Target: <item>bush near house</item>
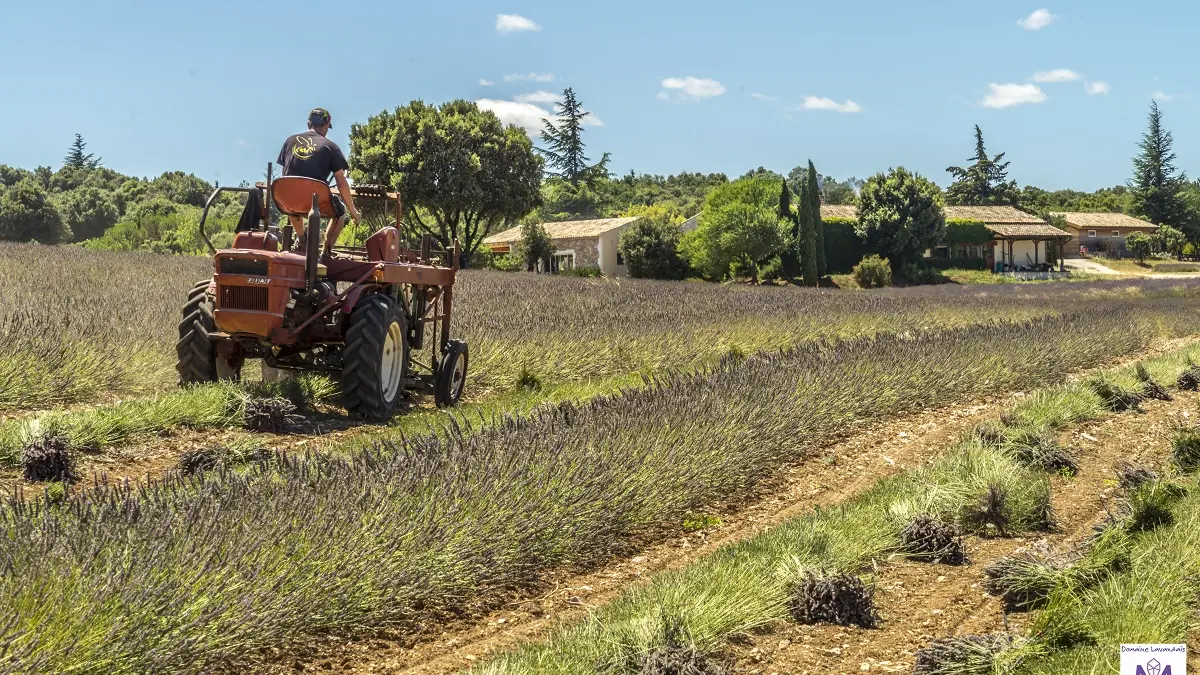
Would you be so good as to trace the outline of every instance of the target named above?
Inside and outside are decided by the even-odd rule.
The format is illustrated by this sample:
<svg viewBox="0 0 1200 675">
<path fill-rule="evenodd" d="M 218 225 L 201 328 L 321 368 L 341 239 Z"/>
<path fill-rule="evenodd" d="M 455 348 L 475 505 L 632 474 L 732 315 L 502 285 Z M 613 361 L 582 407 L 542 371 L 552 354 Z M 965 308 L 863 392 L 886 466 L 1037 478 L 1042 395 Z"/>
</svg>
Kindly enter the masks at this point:
<svg viewBox="0 0 1200 675">
<path fill-rule="evenodd" d="M 892 269 L 889 261 L 877 255 L 869 255 L 861 260 L 853 269 L 852 276 L 861 288 L 877 288 L 890 286 L 892 282 Z"/>
</svg>

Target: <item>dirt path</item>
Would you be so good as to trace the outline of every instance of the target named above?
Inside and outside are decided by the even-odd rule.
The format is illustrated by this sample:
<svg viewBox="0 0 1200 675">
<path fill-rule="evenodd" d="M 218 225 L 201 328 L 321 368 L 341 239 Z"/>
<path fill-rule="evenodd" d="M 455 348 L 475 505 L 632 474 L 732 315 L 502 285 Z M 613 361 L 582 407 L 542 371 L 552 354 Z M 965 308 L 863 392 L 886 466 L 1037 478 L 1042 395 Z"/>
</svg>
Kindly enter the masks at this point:
<svg viewBox="0 0 1200 675">
<path fill-rule="evenodd" d="M 978 634 L 1023 627 L 1030 614 L 1005 614 L 1002 601 L 983 591 L 983 567 L 1021 546 L 1044 537 L 1031 536 L 1017 539 L 982 539 L 970 536 L 967 541 L 969 564 L 960 566 L 930 565 L 895 559 L 879 569 L 877 602 L 883 619 L 881 626 L 870 630 L 832 626 L 801 626 L 790 623 L 777 624 L 774 629 L 736 641 L 729 651 L 738 660 L 735 672 L 787 675 L 877 672 L 911 672 L 915 652 L 938 636 Z M 1135 459 L 1156 467 L 1161 464 L 1169 448 L 1173 424 L 1187 416 L 1195 417 L 1197 395 L 1183 392 L 1172 402 L 1147 402 L 1145 414 L 1122 414 L 1065 432 L 1060 440 L 1080 453 L 1082 470 L 1074 479 L 1053 478 L 1053 504 L 1058 522 L 1057 530 L 1045 537 L 1055 546 L 1065 546 L 1085 538 L 1106 515 L 1105 505 L 1115 494 L 1115 467 L 1122 459 Z"/>
<path fill-rule="evenodd" d="M 872 426 L 817 456 L 782 471 L 776 482 L 756 500 L 733 511 L 717 512 L 721 524 L 696 533 L 678 533 L 661 542 L 637 547 L 639 552 L 588 574 L 552 573 L 539 593 L 514 596 L 498 608 L 476 608 L 460 620 L 447 623 L 429 622 L 418 629 L 393 632 L 384 630 L 371 637 L 320 636 L 289 650 L 275 652 L 251 670 L 266 673 L 308 671 L 371 674 L 411 673 L 424 675 L 457 672 L 483 659 L 486 655 L 543 638 L 561 622 L 576 620 L 613 599 L 625 588 L 663 572 L 679 569 L 727 544 L 739 542 L 817 507 L 841 502 L 872 486 L 877 480 L 923 463 L 949 446 L 962 432 L 1016 403 L 1025 393 L 1018 393 L 921 412 L 906 418 Z M 1180 348 L 1194 339 L 1168 340 L 1141 354 L 1106 365 L 1105 369 Z M 1068 379 L 1086 377 L 1081 372 Z M 1001 541 L 994 545 L 1003 546 L 1012 542 Z"/>
</svg>

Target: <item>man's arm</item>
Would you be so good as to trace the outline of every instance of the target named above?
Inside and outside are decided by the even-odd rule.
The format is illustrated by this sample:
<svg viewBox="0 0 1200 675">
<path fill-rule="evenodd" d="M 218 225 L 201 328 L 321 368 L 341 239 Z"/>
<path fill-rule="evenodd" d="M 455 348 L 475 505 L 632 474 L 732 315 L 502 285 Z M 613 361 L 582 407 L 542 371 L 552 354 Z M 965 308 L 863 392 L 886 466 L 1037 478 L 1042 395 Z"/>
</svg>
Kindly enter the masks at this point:
<svg viewBox="0 0 1200 675">
<path fill-rule="evenodd" d="M 334 175 L 338 189 L 338 193 L 341 197 L 346 206 L 349 213 L 354 220 L 360 220 L 360 214 L 355 205 L 353 196 L 348 182 L 346 178 L 344 170 L 338 170 Z"/>
</svg>

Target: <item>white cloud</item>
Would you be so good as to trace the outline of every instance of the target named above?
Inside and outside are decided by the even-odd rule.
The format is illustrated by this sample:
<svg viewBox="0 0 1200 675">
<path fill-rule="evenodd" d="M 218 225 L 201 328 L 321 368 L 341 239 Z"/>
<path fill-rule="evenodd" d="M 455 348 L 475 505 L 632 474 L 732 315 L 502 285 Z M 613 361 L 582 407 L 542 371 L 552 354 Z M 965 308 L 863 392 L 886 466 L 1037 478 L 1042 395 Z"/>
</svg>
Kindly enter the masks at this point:
<svg viewBox="0 0 1200 675">
<path fill-rule="evenodd" d="M 560 99 L 560 95 L 555 93 L 542 90 L 524 94 L 520 94 L 515 97 L 516 101 L 524 103 L 541 104 L 550 104 L 557 103 Z"/>
<path fill-rule="evenodd" d="M 1161 90 L 1158 90 L 1153 93 L 1152 97 L 1156 100 L 1164 102 L 1168 102 L 1174 99 L 1175 97 L 1174 95 L 1170 95 Z"/>
<path fill-rule="evenodd" d="M 1017 84 L 1013 83 L 1003 84 L 989 83 L 990 92 L 980 103 L 983 107 L 992 108 L 1004 108 L 1021 104 L 1034 104 L 1044 102 L 1047 97 L 1039 87 L 1033 84 Z"/>
<path fill-rule="evenodd" d="M 519 82 L 523 81 L 540 82 L 552 82 L 556 77 L 551 73 L 526 73 L 510 74 L 503 77 L 505 82 Z"/>
<path fill-rule="evenodd" d="M 1018 21 L 1018 25 L 1027 30 L 1039 30 L 1051 24 L 1056 17 L 1048 9 L 1042 8 L 1033 12 L 1028 16 Z"/>
<path fill-rule="evenodd" d="M 798 108 L 812 110 L 831 110 L 843 113 L 857 113 L 862 112 L 862 107 L 854 101 L 848 100 L 841 103 L 829 98 L 825 97 L 806 96 L 803 102 Z"/>
<path fill-rule="evenodd" d="M 543 128 L 543 120 L 556 121 L 560 119 L 549 110 L 531 102 L 521 100 L 514 101 L 491 99 L 480 99 L 475 102 L 480 109 L 492 111 L 504 124 L 512 124 L 523 128 L 532 136 L 536 136 Z M 584 109 L 588 113 L 583 122 L 584 126 L 595 127 L 602 127 L 605 123 L 593 113 Z"/>
<path fill-rule="evenodd" d="M 692 101 L 716 97 L 722 95 L 726 92 L 726 87 L 718 81 L 710 78 L 699 78 L 691 76 L 685 77 L 668 77 L 661 81 L 662 90 L 658 93 L 657 99 L 667 101 Z"/>
<path fill-rule="evenodd" d="M 481 78 L 478 82 L 479 85 L 485 87 L 494 85 L 494 82 L 490 80 Z"/>
<path fill-rule="evenodd" d="M 1069 69 L 1060 68 L 1047 71 L 1036 72 L 1031 79 L 1033 82 L 1044 83 L 1057 83 L 1073 81 L 1080 79 L 1082 75 Z"/>
<path fill-rule="evenodd" d="M 535 134 L 543 128 L 542 120 L 551 117 L 548 111 L 529 103 L 491 99 L 480 99 L 475 102 L 480 109 L 492 111 L 504 124 L 511 124 L 521 127 L 531 134 Z"/>
<path fill-rule="evenodd" d="M 537 31 L 541 30 L 541 26 L 529 19 L 520 15 L 510 14 L 497 14 L 496 19 L 495 27 L 498 32 L 507 34 L 514 32 Z"/>
<path fill-rule="evenodd" d="M 1088 95 L 1107 94 L 1111 88 L 1107 82 L 1099 81 L 1094 82 L 1085 82 L 1085 89 Z"/>
<path fill-rule="evenodd" d="M 773 101 L 777 100 L 777 97 L 755 92 L 750 94 L 753 98 L 764 101 Z"/>
</svg>

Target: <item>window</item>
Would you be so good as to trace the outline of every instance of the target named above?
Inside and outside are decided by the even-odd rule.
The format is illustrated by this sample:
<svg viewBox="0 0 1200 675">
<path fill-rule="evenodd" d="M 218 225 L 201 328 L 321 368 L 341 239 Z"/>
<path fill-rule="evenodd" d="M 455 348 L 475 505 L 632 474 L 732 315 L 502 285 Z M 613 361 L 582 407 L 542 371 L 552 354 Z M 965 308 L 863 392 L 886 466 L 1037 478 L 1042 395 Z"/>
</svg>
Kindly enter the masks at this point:
<svg viewBox="0 0 1200 675">
<path fill-rule="evenodd" d="M 626 265 L 622 254 L 619 247 L 617 251 L 616 264 L 619 266 Z"/>
<path fill-rule="evenodd" d="M 1119 230 L 1113 230 L 1110 236 L 1115 238 L 1120 237 L 1120 235 Z"/>
<path fill-rule="evenodd" d="M 1089 230 L 1088 232 L 1088 236 L 1092 238 L 1098 237 L 1097 236 L 1097 231 L 1095 230 Z"/>
<path fill-rule="evenodd" d="M 555 254 L 553 258 L 554 270 L 556 272 L 564 272 L 573 269 L 575 258 L 573 250 L 572 252 L 560 252 Z"/>
</svg>

